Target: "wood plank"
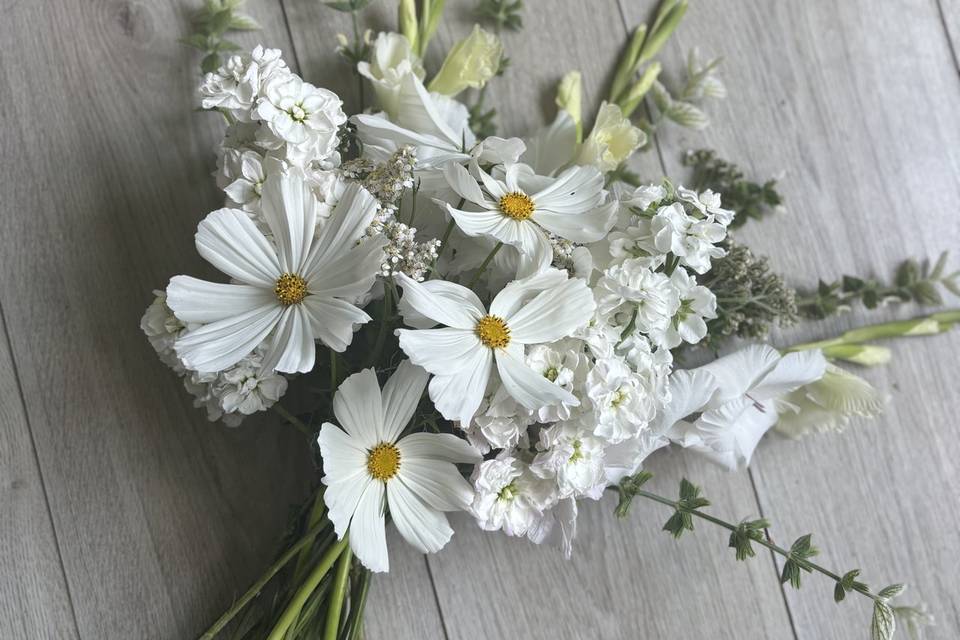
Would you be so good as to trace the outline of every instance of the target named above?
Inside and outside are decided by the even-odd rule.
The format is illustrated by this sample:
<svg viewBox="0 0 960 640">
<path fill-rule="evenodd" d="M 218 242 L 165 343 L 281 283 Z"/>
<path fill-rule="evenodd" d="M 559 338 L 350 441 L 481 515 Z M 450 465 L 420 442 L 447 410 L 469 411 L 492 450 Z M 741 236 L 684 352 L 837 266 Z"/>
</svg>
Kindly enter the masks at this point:
<svg viewBox="0 0 960 640">
<path fill-rule="evenodd" d="M 960 39 L 960 1 L 956 0 L 937 0 L 938 9 L 945 31 L 946 35 L 950 42 L 949 47 L 954 64 L 960 74 Z"/>
<path fill-rule="evenodd" d="M 0 637 L 18 639 L 49 637 L 64 638 L 77 638 L 78 634 L 41 475 L 20 394 L 15 365 L 11 356 L 4 322 L 0 312 L 0 513 L 4 514 L 0 524 Z"/>
<path fill-rule="evenodd" d="M 693 6 L 670 52 L 676 66 L 688 47 L 698 45 L 705 53 L 722 55 L 731 98 L 712 110 L 715 124 L 703 134 L 670 132 L 660 138 L 669 170 L 679 175 L 678 154 L 683 148 L 708 146 L 764 176 L 783 170 L 788 214 L 746 228 L 741 235 L 799 285 L 848 273 L 888 275 L 896 262 L 910 256 L 936 256 L 941 249 L 960 247 L 960 222 L 957 217 L 960 128 L 960 83 L 935 3 L 898 2 L 790 3 L 751 5 L 730 0 Z M 957 482 L 960 447 L 952 434 L 960 404 L 955 388 L 960 337 L 953 334 L 896 345 L 894 361 L 886 368 L 863 374 L 894 396 L 886 416 L 870 424 L 859 423 L 842 435 L 823 435 L 796 442 L 771 439 L 761 444 L 753 469 L 764 510 L 778 524 L 772 533 L 784 543 L 805 532 L 816 532 L 825 562 L 843 570 L 860 566 L 875 587 L 902 579 L 915 586 L 904 601 L 927 599 L 939 622 L 926 637 L 954 638 L 960 630 L 960 577 L 945 568 L 955 566 L 960 514 L 943 508 L 942 495 L 952 495 Z M 788 591 L 787 598 L 800 638 L 863 637 L 870 608 L 856 599 L 839 607 L 832 603 L 831 583 L 811 577 L 803 594 Z M 859 311 L 845 317 L 784 332 L 775 338 L 782 344 L 831 335 L 857 324 L 918 314 L 917 307 L 873 313 Z"/>
<path fill-rule="evenodd" d="M 197 220 L 223 200 L 210 177 L 218 124 L 210 115 L 194 113 L 197 55 L 175 41 L 185 33 L 188 8 L 181 3 L 100 2 L 79 4 L 64 2 L 10 4 L 0 28 L 9 52 L 0 61 L 5 91 L 0 103 L 6 126 L 0 135 L 9 162 L 1 180 L 6 203 L 0 226 L 0 292 L 57 533 L 81 637 L 180 638 L 196 636 L 268 564 L 283 529 L 288 506 L 302 497 L 308 463 L 302 437 L 269 421 L 232 430 L 209 424 L 193 407 L 174 376 L 159 363 L 138 329 L 139 318 L 154 289 L 176 272 L 205 273 L 191 242 Z M 267 28 L 265 37 L 284 44 L 280 5 L 267 2 L 249 7 Z M 261 36 L 248 34 L 241 39 L 248 46 Z"/>
</svg>

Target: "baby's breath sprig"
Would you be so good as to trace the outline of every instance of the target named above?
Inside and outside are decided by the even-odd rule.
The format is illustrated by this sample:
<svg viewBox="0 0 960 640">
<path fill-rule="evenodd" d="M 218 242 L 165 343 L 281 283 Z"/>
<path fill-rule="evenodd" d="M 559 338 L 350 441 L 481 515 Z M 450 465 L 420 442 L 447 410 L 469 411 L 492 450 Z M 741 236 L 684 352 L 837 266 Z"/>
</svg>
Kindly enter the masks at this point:
<svg viewBox="0 0 960 640">
<path fill-rule="evenodd" d="M 892 283 L 884 283 L 875 279 L 867 279 L 846 275 L 834 282 L 820 281 L 816 291 L 799 295 L 797 302 L 800 315 L 805 318 L 822 319 L 839 312 L 849 310 L 852 303 L 859 300 L 867 309 L 874 309 L 887 302 L 906 302 L 913 301 L 921 305 L 937 306 L 944 303 L 940 288 L 944 289 L 956 296 L 960 296 L 960 270 L 945 274 L 949 253 L 945 250 L 931 268 L 929 261 L 919 262 L 915 259 L 908 259 L 898 266 Z"/>
<path fill-rule="evenodd" d="M 192 17 L 193 31 L 189 36 L 180 40 L 183 44 L 199 50 L 205 54 L 200 63 L 201 73 L 213 73 L 221 66 L 223 54 L 239 50 L 239 46 L 224 37 L 227 32 L 236 31 L 259 30 L 260 26 L 253 18 L 239 11 L 245 0 L 205 0 L 203 7 Z"/>
<path fill-rule="evenodd" d="M 694 517 L 730 530 L 729 547 L 734 549 L 737 561 L 755 557 L 754 544 L 759 544 L 785 559 L 780 578 L 782 584 L 787 583 L 799 590 L 803 573 L 819 573 L 835 581 L 834 600 L 838 603 L 843 601 L 848 593 L 857 593 L 872 600 L 874 605 L 871 626 L 872 640 L 889 640 L 893 638 L 898 619 L 912 637 L 919 637 L 920 627 L 934 623 L 924 604 L 909 606 L 893 606 L 891 600 L 905 590 L 904 584 L 892 584 L 874 593 L 865 582 L 858 580 L 860 569 L 854 569 L 841 575 L 811 561 L 820 552 L 812 543 L 812 535 L 808 534 L 798 537 L 788 550 L 774 543 L 767 532 L 771 525 L 767 519 L 743 520 L 735 524 L 705 513 L 702 509 L 710 505 L 710 501 L 701 495 L 701 489 L 686 479 L 681 480 L 678 500 L 673 500 L 645 490 L 641 487 L 653 476 L 648 471 L 642 471 L 636 475 L 627 478 L 616 488 L 620 495 L 620 501 L 615 512 L 618 517 L 625 516 L 631 500 L 635 497 L 641 497 L 673 508 L 674 512 L 662 528 L 678 539 L 686 531 L 694 531 Z"/>
</svg>

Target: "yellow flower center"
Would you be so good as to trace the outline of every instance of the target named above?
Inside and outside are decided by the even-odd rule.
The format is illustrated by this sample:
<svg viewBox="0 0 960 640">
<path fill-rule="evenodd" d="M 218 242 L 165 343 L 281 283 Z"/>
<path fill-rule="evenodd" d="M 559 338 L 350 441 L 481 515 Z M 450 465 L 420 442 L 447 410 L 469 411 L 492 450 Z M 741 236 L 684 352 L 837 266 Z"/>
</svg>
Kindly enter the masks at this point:
<svg viewBox="0 0 960 640">
<path fill-rule="evenodd" d="M 286 306 L 301 303 L 307 294 L 307 283 L 303 278 L 295 274 L 289 273 L 284 273 L 278 279 L 274 288 L 275 294 L 280 303 Z"/>
<path fill-rule="evenodd" d="M 491 315 L 485 315 L 477 323 L 475 330 L 476 335 L 484 345 L 490 348 L 504 348 L 508 346 L 510 342 L 510 330 L 503 318 Z"/>
<path fill-rule="evenodd" d="M 515 220 L 526 220 L 534 213 L 534 202 L 528 195 L 518 192 L 512 192 L 502 196 L 499 200 L 499 207 L 502 214 Z"/>
<path fill-rule="evenodd" d="M 394 444 L 382 442 L 369 450 L 367 461 L 367 467 L 368 471 L 372 477 L 378 480 L 386 482 L 396 475 L 400 467 L 400 451 Z"/>
</svg>

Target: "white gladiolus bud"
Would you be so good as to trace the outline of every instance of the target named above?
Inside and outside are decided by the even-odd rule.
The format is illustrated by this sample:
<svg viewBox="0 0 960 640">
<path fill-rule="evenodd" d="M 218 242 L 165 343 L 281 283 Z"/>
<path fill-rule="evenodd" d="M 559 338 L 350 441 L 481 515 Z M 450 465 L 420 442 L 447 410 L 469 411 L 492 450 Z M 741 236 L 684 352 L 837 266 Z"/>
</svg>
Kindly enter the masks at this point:
<svg viewBox="0 0 960 640">
<path fill-rule="evenodd" d="M 632 125 L 629 119 L 625 118 L 617 105 L 604 102 L 600 108 L 593 129 L 583 144 L 576 162 L 581 165 L 593 165 L 605 173 L 615 169 L 632 155 L 634 151 L 646 143 L 646 134 L 640 129 Z"/>
<path fill-rule="evenodd" d="M 495 76 L 499 68 L 503 50 L 500 38 L 476 25 L 469 36 L 455 45 L 448 54 L 440 70 L 428 86 L 431 91 L 452 97 L 467 88 L 479 89 Z"/>
</svg>

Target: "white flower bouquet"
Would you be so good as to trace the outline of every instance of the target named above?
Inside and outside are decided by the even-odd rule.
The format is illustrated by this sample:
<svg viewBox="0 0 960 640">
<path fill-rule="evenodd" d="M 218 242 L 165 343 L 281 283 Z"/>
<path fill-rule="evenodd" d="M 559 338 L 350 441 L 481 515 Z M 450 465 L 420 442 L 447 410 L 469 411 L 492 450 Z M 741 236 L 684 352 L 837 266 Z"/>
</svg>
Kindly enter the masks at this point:
<svg viewBox="0 0 960 640">
<path fill-rule="evenodd" d="M 825 341 L 777 349 L 762 342 L 771 323 L 835 314 L 859 299 L 869 307 L 895 300 L 940 303 L 938 285 L 957 294 L 957 274 L 945 274 L 945 256 L 930 270 L 907 261 L 891 286 L 850 276 L 800 295 L 729 234 L 730 230 L 781 205 L 773 183 L 749 183 L 734 166 L 705 151 L 688 154 L 693 189 L 665 180 L 641 185 L 626 163 L 667 122 L 698 129 L 708 124 L 703 102 L 726 96 L 714 62 L 691 55 L 686 86 L 672 91 L 659 82 L 658 52 L 688 9 L 685 0 L 664 0 L 650 28 L 640 25 L 618 65 L 609 96 L 590 123 L 581 105 L 579 74 L 567 73 L 559 87 L 554 122 L 521 138 L 494 136 L 494 111 L 484 109 L 484 87 L 506 68 L 498 29 L 522 28 L 521 3 L 483 0 L 479 11 L 494 23 L 494 33 L 478 27 L 452 48 L 429 81 L 422 58 L 442 16 L 443 0 L 399 1 L 399 31 L 342 38 L 340 51 L 377 101 L 349 118 L 338 95 L 306 82 L 287 67 L 279 51 L 263 47 L 222 59 L 227 29 L 253 27 L 234 0 L 209 0 L 188 43 L 205 51 L 201 107 L 222 114 L 227 124 L 215 174 L 226 204 L 198 223 L 197 252 L 226 276 L 219 283 L 176 275 L 148 308 L 141 325 L 158 354 L 213 419 L 236 426 L 244 417 L 270 408 L 315 442 L 318 488 L 292 521 L 293 535 L 274 565 L 202 637 L 213 638 L 230 625 L 243 638 L 358 638 L 371 574 L 390 570 L 385 531 L 390 522 L 406 542 L 424 553 L 440 552 L 453 534 L 445 512 L 467 510 L 482 529 L 574 550 L 579 501 L 618 491 L 620 518 L 637 497 L 662 503 L 673 511 L 663 528 L 678 537 L 699 519 L 727 528 L 738 559 L 752 557 L 757 544 L 785 557 L 782 580 L 798 588 L 802 573 L 816 571 L 834 581 L 837 601 L 854 591 L 874 601 L 873 637 L 891 638 L 898 618 L 912 629 L 929 620 L 923 609 L 893 604 L 901 584 L 874 591 L 853 572 L 836 573 L 816 564 L 809 534 L 783 549 L 766 536 L 766 519 L 727 522 L 703 511 L 710 503 L 686 480 L 675 500 L 646 491 L 645 459 L 673 442 L 733 471 L 747 466 L 760 439 L 773 428 L 792 436 L 844 427 L 852 416 L 872 416 L 883 408 L 882 394 L 837 363 L 880 364 L 890 357 L 877 338 L 937 334 L 960 321 L 960 312 L 946 311 L 909 321 L 864 327 Z M 320 390 L 301 412 L 278 402 L 302 378 Z M 367 1 L 326 3 L 357 18 Z M 755 343 L 716 357 L 733 337 L 752 338 Z"/>
</svg>

